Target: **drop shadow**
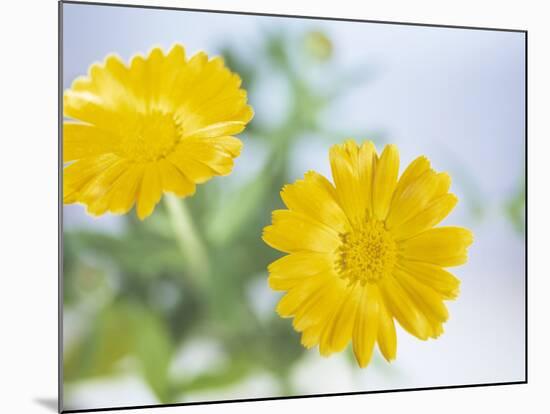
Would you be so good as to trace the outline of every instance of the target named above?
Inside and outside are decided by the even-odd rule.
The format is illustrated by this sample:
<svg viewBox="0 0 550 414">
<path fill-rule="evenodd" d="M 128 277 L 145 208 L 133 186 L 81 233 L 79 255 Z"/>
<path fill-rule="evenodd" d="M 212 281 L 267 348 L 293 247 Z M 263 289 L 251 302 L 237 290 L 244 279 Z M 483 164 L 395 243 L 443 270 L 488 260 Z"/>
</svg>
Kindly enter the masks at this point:
<svg viewBox="0 0 550 414">
<path fill-rule="evenodd" d="M 35 398 L 34 401 L 35 402 L 40 405 L 54 412 L 58 412 L 58 402 L 57 398 Z"/>
</svg>

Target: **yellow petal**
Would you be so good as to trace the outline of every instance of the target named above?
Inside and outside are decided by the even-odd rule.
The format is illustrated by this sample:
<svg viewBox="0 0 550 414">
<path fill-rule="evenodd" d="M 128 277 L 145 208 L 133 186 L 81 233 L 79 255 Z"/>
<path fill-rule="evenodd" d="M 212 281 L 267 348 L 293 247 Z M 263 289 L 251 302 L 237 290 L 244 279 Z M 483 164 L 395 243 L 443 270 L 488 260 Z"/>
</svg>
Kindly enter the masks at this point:
<svg viewBox="0 0 550 414">
<path fill-rule="evenodd" d="M 402 327 L 411 334 L 422 340 L 428 339 L 432 332 L 432 328 L 431 323 L 412 300 L 409 295 L 397 281 L 394 277 L 387 277 L 380 285 L 380 290 L 385 304 L 388 310 L 397 320 Z"/>
<path fill-rule="evenodd" d="M 118 137 L 109 132 L 90 125 L 67 122 L 63 123 L 63 161 L 67 162 L 89 157 L 101 155 L 114 152 L 116 148 Z"/>
<path fill-rule="evenodd" d="M 340 242 L 338 234 L 331 229 L 317 222 L 302 214 L 287 210 L 277 210 L 273 212 L 273 225 L 265 227 L 262 238 L 269 245 L 274 248 L 287 253 L 291 253 L 301 251 L 308 251 L 330 253 L 336 250 Z"/>
<path fill-rule="evenodd" d="M 181 151 L 188 151 L 191 158 L 208 166 L 217 175 L 226 175 L 230 173 L 234 164 L 234 158 L 239 156 L 242 148 L 242 142 L 237 138 L 229 136 L 221 136 L 221 137 L 197 139 L 197 142 L 189 142 L 181 146 Z"/>
<path fill-rule="evenodd" d="M 79 201 L 79 194 L 86 184 L 93 180 L 96 176 L 115 163 L 119 161 L 119 157 L 113 154 L 103 154 L 103 155 L 86 158 L 75 162 L 63 169 L 63 195 L 64 203 L 67 204 L 74 203 Z"/>
<path fill-rule="evenodd" d="M 196 183 L 202 183 L 215 176 L 226 175 L 230 173 L 234 164 L 233 159 L 240 151 L 233 138 L 230 142 L 229 137 L 222 137 L 218 138 L 183 138 L 176 148 L 168 157 L 169 161 L 176 165 L 180 171 L 182 171 L 187 178 Z"/>
<path fill-rule="evenodd" d="M 430 170 L 430 161 L 424 156 L 420 156 L 410 163 L 401 176 L 395 189 L 394 198 L 400 197 L 402 192 L 413 182 L 423 175 L 426 171 Z"/>
<path fill-rule="evenodd" d="M 104 130 L 108 130 L 112 131 L 118 128 L 120 119 L 117 116 L 116 112 L 111 109 L 104 106 L 101 98 L 89 92 L 77 92 L 73 90 L 64 91 L 63 100 L 64 116 L 73 118 L 100 127 Z"/>
<path fill-rule="evenodd" d="M 363 290 L 361 286 L 356 284 L 356 285 L 346 289 L 339 302 L 333 310 L 333 314 L 330 321 L 325 328 L 321 336 L 319 349 L 322 356 L 327 356 L 334 352 L 340 352 L 345 348 L 351 339 L 353 331 L 360 299 Z"/>
<path fill-rule="evenodd" d="M 117 55 L 109 55 L 104 62 L 91 65 L 88 76 L 77 78 L 69 90 L 64 93 L 64 111 L 65 115 L 100 127 L 105 130 L 116 131 L 125 130 L 124 124 L 134 122 L 140 114 L 156 112 L 173 114 L 176 120 L 186 136 L 194 131 L 207 129 L 213 125 L 233 124 L 231 135 L 240 132 L 253 116 L 253 109 L 246 104 L 247 98 L 246 91 L 240 89 L 241 78 L 224 66 L 223 59 L 216 57 L 209 60 L 205 53 L 201 52 L 186 61 L 184 48 L 180 45 L 176 45 L 165 55 L 160 48 L 153 48 L 147 56 L 135 55 L 127 67 Z M 226 131 L 219 134 L 229 135 Z"/>
<path fill-rule="evenodd" d="M 438 292 L 446 299 L 454 299 L 459 295 L 460 280 L 449 272 L 441 268 L 440 266 L 431 264 L 406 260 L 400 260 L 400 266 L 403 267 L 408 274 L 414 277 L 420 282 L 430 287 Z"/>
<path fill-rule="evenodd" d="M 136 103 L 135 97 L 131 90 L 131 86 L 129 82 L 130 75 L 129 70 L 124 64 L 118 55 L 108 55 L 102 64 L 95 64 L 90 67 L 89 74 L 90 84 L 82 90 L 94 93 L 100 98 L 104 107 L 117 111 L 122 109 L 130 111 Z M 78 89 L 73 86 L 73 90 Z"/>
<path fill-rule="evenodd" d="M 333 276 L 326 274 L 320 274 L 313 277 L 306 278 L 282 297 L 278 304 L 276 309 L 278 314 L 283 317 L 292 317 L 301 305 L 314 295 L 328 283 Z"/>
<path fill-rule="evenodd" d="M 204 112 L 205 116 L 210 117 L 204 109 L 207 106 L 211 108 L 215 114 L 214 119 L 226 120 L 225 117 L 232 118 L 236 111 L 228 112 L 228 109 L 237 109 L 236 107 L 232 108 L 222 107 L 229 101 L 234 100 L 244 105 L 246 98 L 246 92 L 238 89 L 242 81 L 239 76 L 230 72 L 224 65 L 222 57 L 214 57 L 204 64 L 204 66 L 191 86 L 186 93 L 186 97 L 187 109 Z M 184 126 L 190 126 L 191 124 L 184 121 Z"/>
<path fill-rule="evenodd" d="M 233 167 L 233 157 L 228 153 L 201 139 L 195 139 L 191 138 L 182 140 L 175 152 L 177 157 L 188 157 L 207 166 L 217 175 L 226 175 L 230 173 Z"/>
<path fill-rule="evenodd" d="M 321 335 L 325 326 L 325 325 L 321 323 L 319 324 L 310 326 L 302 332 L 301 340 L 301 344 L 307 349 L 309 349 L 319 344 L 320 338 Z"/>
<path fill-rule="evenodd" d="M 339 203 L 351 222 L 357 223 L 363 221 L 369 213 L 372 182 L 372 176 L 374 161 L 376 156 L 376 152 L 372 142 L 366 142 L 360 147 L 352 140 L 347 140 L 343 144 L 332 146 L 330 150 L 330 161 L 332 173 L 336 189 L 336 196 Z"/>
<path fill-rule="evenodd" d="M 217 57 L 208 61 L 207 56 L 203 53 L 197 53 L 188 63 L 185 76 L 179 78 L 175 85 L 175 89 L 181 93 L 174 96 L 174 102 L 177 107 L 175 113 L 184 131 L 194 131 L 219 122 L 238 121 L 245 123 L 249 122 L 253 115 L 252 109 L 246 105 L 247 98 L 246 91 L 239 89 L 241 81 L 239 76 L 230 72 L 224 65 L 223 59 Z"/>
<path fill-rule="evenodd" d="M 372 216 L 372 202 L 373 186 L 374 172 L 376 167 L 377 155 L 375 147 L 372 141 L 368 141 L 363 143 L 359 149 L 358 159 L 359 173 L 360 189 L 361 197 L 363 197 L 368 211 L 369 216 Z"/>
<path fill-rule="evenodd" d="M 64 92 L 64 115 L 99 127 L 105 131 L 117 131 L 121 123 L 135 118 L 136 114 L 135 110 L 139 103 L 132 91 L 130 81 L 131 74 L 117 55 L 109 55 L 102 64 L 97 62 L 90 67 L 88 76 L 76 78 L 70 89 Z"/>
<path fill-rule="evenodd" d="M 208 138 L 214 138 L 224 136 L 230 136 L 235 135 L 243 131 L 246 125 L 244 122 L 238 121 L 230 121 L 226 122 L 221 122 L 207 126 L 197 130 L 191 131 L 184 133 L 183 138 L 193 138 L 197 139 Z"/>
<path fill-rule="evenodd" d="M 396 185 L 399 171 L 399 154 L 396 145 L 387 145 L 384 149 L 376 166 L 373 184 L 373 212 L 375 217 L 379 220 L 384 220 L 388 213 Z"/>
<path fill-rule="evenodd" d="M 341 302 L 347 290 L 345 285 L 342 280 L 330 272 L 326 273 L 329 276 L 323 286 L 317 292 L 302 303 L 300 307 L 296 310 L 293 322 L 294 329 L 299 332 L 304 332 L 310 328 L 317 327 L 316 331 L 319 335 L 316 342 L 320 342 L 320 336 L 331 321 L 331 317 Z M 312 335 L 311 331 L 308 335 Z"/>
<path fill-rule="evenodd" d="M 128 169 L 113 185 L 108 195 L 109 201 L 109 211 L 115 214 L 126 214 L 132 207 L 136 201 L 139 188 L 141 184 L 144 172 L 144 168 L 143 164 L 133 164 Z"/>
<path fill-rule="evenodd" d="M 176 44 L 170 50 L 167 54 L 163 66 L 164 68 L 162 76 L 160 76 L 159 93 L 159 100 L 158 104 L 161 109 L 168 111 L 174 108 L 174 101 L 173 96 L 176 91 L 174 88 L 176 83 L 183 72 L 182 68 L 186 65 L 185 49 L 182 45 Z"/>
<path fill-rule="evenodd" d="M 181 106 L 175 114 L 176 118 L 182 126 L 183 130 L 194 132 L 212 124 L 235 121 L 246 124 L 252 119 L 254 112 L 250 106 L 246 104 L 247 100 L 247 96 L 245 92 L 241 90 L 237 90 L 232 96 L 222 101 L 216 100 L 216 102 L 208 102 L 199 107 L 189 102 L 187 106 Z"/>
<path fill-rule="evenodd" d="M 440 196 L 448 193 L 451 185 L 451 178 L 449 174 L 445 172 L 437 173 L 439 182 L 438 183 L 438 187 L 436 191 L 435 190 L 434 198 L 436 198 Z"/>
<path fill-rule="evenodd" d="M 399 197 L 394 197 L 392 201 L 390 209 L 386 222 L 387 228 L 391 229 L 400 225 L 425 209 L 428 204 L 432 201 L 439 188 L 439 175 L 431 170 L 428 170 L 418 178 L 410 183 L 408 187 L 404 189 Z"/>
<path fill-rule="evenodd" d="M 366 212 L 366 205 L 363 198 L 360 197 L 362 193 L 359 185 L 358 147 L 354 140 L 348 140 L 341 144 L 332 146 L 329 153 L 332 175 L 335 185 L 337 198 L 344 211 L 352 222 L 356 222 L 362 218 Z"/>
<path fill-rule="evenodd" d="M 467 261 L 467 248 L 473 243 L 473 234 L 468 229 L 450 226 L 448 227 L 440 227 L 431 229 L 424 232 L 400 243 L 402 251 L 402 256 L 406 259 L 422 262 L 430 263 L 446 267 L 461 265 Z"/>
<path fill-rule="evenodd" d="M 449 314 L 447 309 L 443 302 L 442 296 L 432 288 L 423 284 L 407 273 L 407 271 L 400 267 L 397 267 L 394 272 L 394 276 L 407 292 L 419 309 L 423 312 L 425 316 L 433 322 L 445 322 L 448 318 Z"/>
<path fill-rule="evenodd" d="M 194 194 L 195 190 L 195 184 L 191 181 L 169 161 L 166 159 L 161 159 L 158 163 L 158 167 L 161 178 L 162 188 L 165 192 L 169 192 L 181 197 L 183 197 Z"/>
<path fill-rule="evenodd" d="M 380 294 L 377 286 L 372 284 L 368 284 L 363 287 L 354 325 L 353 334 L 353 352 L 360 367 L 366 367 L 371 359 L 375 342 L 377 338 L 379 326 L 378 326 L 380 306 Z"/>
<path fill-rule="evenodd" d="M 182 151 L 177 153 L 173 152 L 166 157 L 168 161 L 174 165 L 189 181 L 197 184 L 204 183 L 217 175 L 214 170 L 204 163 L 195 159 L 190 155 Z"/>
<path fill-rule="evenodd" d="M 333 267 L 333 257 L 324 253 L 304 252 L 296 252 L 282 257 L 268 265 L 269 276 L 268 280 L 270 287 L 276 290 L 287 290 L 293 287 L 305 278 L 322 273 L 327 273 L 331 271 Z"/>
<path fill-rule="evenodd" d="M 433 227 L 443 220 L 452 210 L 458 202 L 458 198 L 453 194 L 447 193 L 437 198 L 430 203 L 420 212 L 403 223 L 395 227 L 392 231 L 396 240 L 403 240 L 418 234 L 428 229 Z"/>
<path fill-rule="evenodd" d="M 131 60 L 129 66 L 129 81 L 131 85 L 129 89 L 135 97 L 136 110 L 141 113 L 146 113 L 151 111 L 154 109 L 150 104 L 150 80 L 147 74 L 148 67 L 147 62 L 142 55 L 135 55 Z"/>
<path fill-rule="evenodd" d="M 224 67 L 223 60 L 219 57 L 215 57 L 210 60 L 205 52 L 201 51 L 192 56 L 185 68 L 185 75 L 180 77 L 177 84 L 176 94 L 178 93 L 176 101 L 182 106 L 190 104 L 196 106 L 209 97 L 209 92 L 204 88 L 218 88 L 226 84 L 230 76 L 230 72 Z M 200 90 L 205 90 L 205 94 L 200 94 Z M 222 78 L 226 82 L 219 82 Z"/>
<path fill-rule="evenodd" d="M 234 118 L 242 122 L 247 123 L 251 121 L 255 114 L 253 108 L 249 105 L 243 105 L 243 106 L 234 116 Z"/>
<path fill-rule="evenodd" d="M 161 177 L 157 163 L 148 163 L 145 167 L 143 178 L 139 190 L 137 200 L 137 215 L 142 220 L 144 219 L 152 213 L 155 206 L 160 200 L 162 194 Z"/>
<path fill-rule="evenodd" d="M 239 139 L 232 136 L 220 136 L 214 137 L 203 138 L 204 141 L 211 145 L 235 158 L 239 156 L 241 152 L 243 146 L 243 142 Z"/>
<path fill-rule="evenodd" d="M 103 63 L 96 62 L 89 67 L 87 76 L 79 76 L 71 84 L 71 90 L 77 92 L 87 92 L 99 96 L 102 92 L 106 92 L 110 95 L 113 91 L 108 88 L 118 89 L 127 86 L 128 74 L 128 69 L 117 54 L 111 54 L 106 57 Z"/>
<path fill-rule="evenodd" d="M 281 196 L 285 204 L 289 209 L 305 215 L 339 232 L 344 232 L 347 227 L 347 217 L 336 200 L 335 191 L 331 183 L 322 176 L 312 171 L 306 173 L 303 180 L 298 180 L 294 183 L 285 186 L 281 192 Z"/>
<path fill-rule="evenodd" d="M 396 358 L 397 346 L 396 330 L 393 318 L 383 300 L 380 300 L 379 305 L 378 334 L 377 336 L 378 346 L 383 356 L 388 362 Z"/>
<path fill-rule="evenodd" d="M 163 51 L 157 47 L 150 51 L 146 59 L 146 77 L 144 81 L 148 86 L 148 92 L 147 99 L 151 109 L 156 110 L 166 110 L 166 107 L 161 107 L 160 99 L 164 90 L 162 85 L 165 79 L 163 79 L 164 75 L 169 73 L 169 69 L 164 68 L 165 58 Z"/>
<path fill-rule="evenodd" d="M 78 200 L 86 205 L 88 213 L 96 216 L 104 214 L 108 210 L 110 201 L 109 191 L 117 180 L 127 171 L 129 164 L 128 160 L 120 159 L 98 174 L 84 186 L 79 193 Z"/>
</svg>

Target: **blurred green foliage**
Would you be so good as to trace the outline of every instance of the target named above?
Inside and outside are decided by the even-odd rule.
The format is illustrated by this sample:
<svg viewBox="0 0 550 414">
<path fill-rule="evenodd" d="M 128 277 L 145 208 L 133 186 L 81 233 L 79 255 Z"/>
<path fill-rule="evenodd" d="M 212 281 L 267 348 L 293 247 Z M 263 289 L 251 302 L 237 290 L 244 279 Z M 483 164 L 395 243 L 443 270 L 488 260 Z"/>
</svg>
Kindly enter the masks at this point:
<svg viewBox="0 0 550 414">
<path fill-rule="evenodd" d="M 525 213 L 526 185 L 525 173 L 523 174 L 515 190 L 505 203 L 505 213 L 518 233 L 523 235 L 525 232 L 526 218 Z"/>
<path fill-rule="evenodd" d="M 160 205 L 147 221 L 139 222 L 133 212 L 120 218 L 124 221 L 123 231 L 111 233 L 93 229 L 69 229 L 64 232 L 64 293 L 65 311 L 80 315 L 82 329 L 64 349 L 64 383 L 70 397 L 70 386 L 84 379 L 109 377 L 128 372 L 141 375 L 161 403 L 180 401 L 188 393 L 216 389 L 237 383 L 250 374 L 268 371 L 279 383 L 280 388 L 286 395 L 294 393 L 289 380 L 290 370 L 305 351 L 300 345 L 299 336 L 288 321 L 281 319 L 272 308 L 267 317 L 260 317 L 250 304 L 248 290 L 258 278 L 267 286 L 267 264 L 280 256 L 261 241 L 262 228 L 270 222 L 270 211 L 282 206 L 278 192 L 289 179 L 289 157 L 292 144 L 302 135 L 311 133 L 337 140 L 353 131 L 335 133 L 326 130 L 320 122 L 322 112 L 337 95 L 346 91 L 340 80 L 347 79 L 350 86 L 368 72 L 340 73 L 339 81 L 320 89 L 308 81 L 308 73 L 314 67 L 329 64 L 333 49 L 330 39 L 316 30 L 303 36 L 289 37 L 269 32 L 254 52 L 263 65 L 247 64 L 236 49 L 228 47 L 222 52 L 227 65 L 242 77 L 244 88 L 249 92 L 252 106 L 257 107 L 253 99 L 258 83 L 267 68 L 278 73 L 286 83 L 290 92 L 289 106 L 278 124 L 265 125 L 255 118 L 246 130 L 246 139 L 262 144 L 268 154 L 260 172 L 241 181 L 239 186 L 231 191 L 224 191 L 222 179 L 198 187 L 196 195 L 184 202 L 202 243 L 206 248 L 209 265 L 207 270 L 194 269 L 185 262 L 186 238 L 178 233 L 168 205 Z M 206 337 L 220 344 L 226 357 L 225 362 L 209 370 L 188 374 L 184 368 L 176 375 L 170 370 L 179 349 L 194 337 Z"/>
</svg>

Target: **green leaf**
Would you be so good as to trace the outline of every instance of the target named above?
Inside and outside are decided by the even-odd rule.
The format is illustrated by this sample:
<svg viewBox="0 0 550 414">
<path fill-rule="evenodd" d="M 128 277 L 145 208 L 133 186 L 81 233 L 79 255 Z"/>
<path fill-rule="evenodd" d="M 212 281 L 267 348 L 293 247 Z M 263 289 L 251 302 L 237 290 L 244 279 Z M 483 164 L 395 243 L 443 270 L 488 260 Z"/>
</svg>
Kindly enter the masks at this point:
<svg viewBox="0 0 550 414">
<path fill-rule="evenodd" d="M 114 236 L 103 233 L 86 231 L 65 233 L 65 245 L 72 245 L 77 254 L 73 253 L 71 264 L 79 261 L 79 257 L 86 254 L 101 260 L 116 264 L 120 270 L 145 278 L 156 277 L 164 273 L 179 273 L 183 270 L 181 254 L 176 244 L 170 239 L 156 237 L 152 234 L 137 236 L 132 233 L 122 236 Z"/>
<path fill-rule="evenodd" d="M 157 314 L 136 302 L 121 301 L 105 308 L 98 315 L 91 330 L 83 336 L 76 346 L 66 352 L 64 356 L 64 381 L 69 382 L 84 378 L 109 376 L 116 372 L 117 364 L 125 357 L 131 355 L 135 357 L 138 363 L 140 372 L 159 400 L 164 403 L 170 401 L 170 386 L 168 376 L 168 372 L 173 353 L 173 346 L 167 325 Z"/>
<path fill-rule="evenodd" d="M 515 191 L 513 195 L 509 198 L 505 205 L 505 209 L 507 217 L 511 222 L 515 230 L 520 234 L 524 234 L 525 230 L 525 177 L 523 177 L 518 187 Z"/>
<path fill-rule="evenodd" d="M 131 352 L 133 347 L 133 326 L 130 316 L 124 307 L 116 305 L 102 309 L 97 316 L 90 330 L 84 335 L 80 339 L 74 347 L 68 350 L 64 356 L 64 380 L 69 382 L 77 379 L 111 375 L 115 369 L 115 364 Z"/>
<path fill-rule="evenodd" d="M 136 357 L 139 362 L 143 376 L 161 402 L 165 403 L 170 401 L 170 386 L 168 377 L 168 373 L 173 352 L 173 345 L 166 325 L 163 320 L 154 313 L 138 305 L 134 305 L 132 312 L 135 334 L 134 352 Z"/>
</svg>

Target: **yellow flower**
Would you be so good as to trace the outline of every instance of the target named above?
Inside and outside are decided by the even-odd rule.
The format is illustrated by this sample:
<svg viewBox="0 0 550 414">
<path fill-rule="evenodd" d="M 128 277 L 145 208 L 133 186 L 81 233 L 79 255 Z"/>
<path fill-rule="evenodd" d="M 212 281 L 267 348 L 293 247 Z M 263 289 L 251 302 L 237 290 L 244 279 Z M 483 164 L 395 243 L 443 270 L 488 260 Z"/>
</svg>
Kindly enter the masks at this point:
<svg viewBox="0 0 550 414">
<path fill-rule="evenodd" d="M 468 247 L 474 238 L 469 230 L 458 227 L 433 227 L 449 214 L 457 202 L 456 196 L 449 193 L 450 179 L 448 173 L 435 173 L 426 157 L 422 156 L 413 161 L 398 180 L 399 156 L 396 146 L 388 144 L 379 157 L 372 142 L 366 142 L 359 146 L 351 139 L 342 144 L 333 146 L 329 152 L 334 185 L 324 177 L 313 171 L 306 173 L 304 179 L 284 187 L 280 195 L 288 209 L 273 211 L 273 224 L 264 229 L 263 240 L 272 247 L 288 254 L 269 265 L 269 285 L 276 290 L 288 291 L 277 305 L 277 312 L 283 317 L 293 317 L 293 328 L 302 334 L 301 342 L 307 349 L 317 345 L 323 357 L 343 350 L 352 339 L 354 355 L 363 368 L 370 362 L 375 342 L 388 362 L 396 357 L 397 342 L 394 318 L 409 333 L 423 340 L 438 337 L 443 331 L 442 325 L 448 318 L 448 312 L 442 300 L 455 299 L 459 290 L 459 280 L 443 268 L 466 263 Z"/>
<path fill-rule="evenodd" d="M 253 109 L 247 105 L 246 91 L 240 89 L 241 79 L 225 67 L 221 57 L 209 58 L 203 51 L 187 59 L 182 45 L 176 45 L 166 54 L 159 48 L 154 48 L 147 57 L 136 55 L 127 67 L 118 56 L 109 55 L 102 64 L 95 64 L 90 67 L 88 76 L 77 78 L 64 94 L 64 115 L 74 120 L 63 124 L 64 204 L 83 203 L 91 215 L 101 215 L 108 211 L 117 214 L 127 213 L 135 203 L 138 217 L 143 219 L 151 214 L 164 193 L 168 192 L 183 197 L 194 194 L 197 183 L 203 183 L 214 176 L 230 174 L 234 160 L 240 153 L 243 142 L 232 136 L 242 131 L 253 116 Z"/>
</svg>

